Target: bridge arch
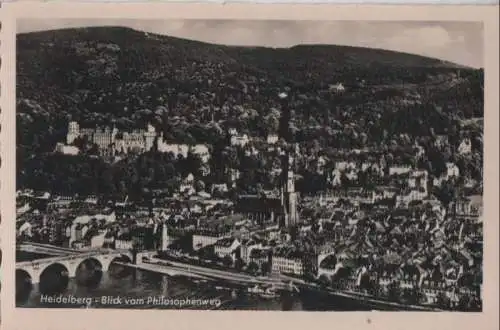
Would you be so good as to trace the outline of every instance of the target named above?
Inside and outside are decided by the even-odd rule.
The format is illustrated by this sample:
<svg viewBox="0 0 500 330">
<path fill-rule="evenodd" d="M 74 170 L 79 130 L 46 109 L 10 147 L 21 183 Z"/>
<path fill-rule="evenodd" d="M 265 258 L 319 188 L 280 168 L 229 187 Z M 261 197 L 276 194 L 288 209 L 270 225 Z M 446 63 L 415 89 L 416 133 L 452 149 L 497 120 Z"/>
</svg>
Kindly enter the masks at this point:
<svg viewBox="0 0 500 330">
<path fill-rule="evenodd" d="M 117 264 L 116 262 L 132 263 L 133 259 L 131 254 L 125 253 L 121 254 L 112 256 L 105 261 L 107 261 L 104 267 L 106 267 L 106 271 L 112 276 L 116 277 L 120 277 L 129 275 L 132 269 L 128 267 Z"/>
<path fill-rule="evenodd" d="M 103 268 L 103 264 L 99 257 L 88 257 L 84 259 L 83 259 L 79 262 L 76 270 L 78 271 L 78 267 L 79 269 L 82 265 L 89 264 L 90 264 L 95 267 L 99 270 L 102 270 Z"/>
<path fill-rule="evenodd" d="M 133 261 L 133 257 L 132 254 L 128 253 L 123 253 L 125 254 L 122 254 L 115 256 L 111 259 L 110 264 L 117 261 L 127 262 L 131 263 Z"/>
<path fill-rule="evenodd" d="M 75 278 L 78 284 L 81 284 L 87 286 L 95 286 L 99 284 L 101 280 L 103 272 L 103 265 L 101 261 L 98 257 L 88 257 L 81 260 L 76 267 L 75 272 Z"/>
<path fill-rule="evenodd" d="M 16 271 L 16 302 L 23 303 L 27 301 L 33 289 L 33 277 L 36 275 L 28 269 L 23 269 L 17 268 Z"/>
<path fill-rule="evenodd" d="M 38 282 L 38 277 L 37 275 L 32 268 L 28 267 L 24 268 L 16 268 L 16 283 L 19 277 L 20 278 L 29 279 L 30 283 L 32 283 L 33 284 Z"/>
<path fill-rule="evenodd" d="M 47 264 L 44 268 L 40 270 L 39 281 L 39 287 L 40 293 L 45 294 L 51 294 L 64 292 L 67 287 L 69 282 L 69 278 L 73 277 L 76 271 L 75 267 L 67 262 L 55 262 L 53 263 Z"/>
</svg>

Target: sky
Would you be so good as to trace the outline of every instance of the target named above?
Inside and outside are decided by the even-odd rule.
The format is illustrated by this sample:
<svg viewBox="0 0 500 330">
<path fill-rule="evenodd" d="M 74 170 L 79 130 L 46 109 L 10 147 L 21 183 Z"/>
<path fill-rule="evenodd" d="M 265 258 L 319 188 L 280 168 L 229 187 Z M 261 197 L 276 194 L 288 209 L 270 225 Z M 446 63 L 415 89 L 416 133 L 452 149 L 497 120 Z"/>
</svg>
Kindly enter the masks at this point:
<svg viewBox="0 0 500 330">
<path fill-rule="evenodd" d="M 260 20 L 157 20 L 103 19 L 74 20 L 76 19 L 53 19 L 47 20 L 18 20 L 17 32 L 21 33 L 75 27 L 100 26 L 123 26 L 142 31 L 220 44 L 233 45 L 277 47 L 288 47 L 300 44 L 333 44 L 385 49 L 427 56 L 477 68 L 484 67 L 483 32 L 482 22 L 443 22 L 403 21 L 382 22 L 360 21 L 282 21 Z"/>
</svg>

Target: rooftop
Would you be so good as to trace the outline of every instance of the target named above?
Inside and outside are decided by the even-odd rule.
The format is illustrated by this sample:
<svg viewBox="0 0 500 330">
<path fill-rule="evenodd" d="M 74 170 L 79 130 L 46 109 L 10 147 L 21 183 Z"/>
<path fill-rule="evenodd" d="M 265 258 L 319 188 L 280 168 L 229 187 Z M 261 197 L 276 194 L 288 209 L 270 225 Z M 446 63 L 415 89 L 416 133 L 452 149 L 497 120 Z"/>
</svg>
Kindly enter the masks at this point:
<svg viewBox="0 0 500 330">
<path fill-rule="evenodd" d="M 215 243 L 216 246 L 223 247 L 229 247 L 234 243 L 236 239 L 228 237 L 229 238 L 223 238 L 219 240 Z"/>
</svg>

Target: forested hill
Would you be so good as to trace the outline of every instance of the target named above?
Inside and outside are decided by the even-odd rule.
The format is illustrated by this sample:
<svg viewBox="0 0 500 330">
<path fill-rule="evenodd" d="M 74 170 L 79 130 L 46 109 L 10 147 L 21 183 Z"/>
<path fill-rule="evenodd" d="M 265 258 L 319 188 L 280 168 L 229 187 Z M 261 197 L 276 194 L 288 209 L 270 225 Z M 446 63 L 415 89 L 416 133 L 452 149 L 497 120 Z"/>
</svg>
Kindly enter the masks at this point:
<svg viewBox="0 0 500 330">
<path fill-rule="evenodd" d="M 17 35 L 18 145 L 30 153 L 51 150 L 57 140 L 62 142 L 69 118 L 80 121 L 84 125 L 104 125 L 114 121 L 118 127 L 127 128 L 143 125 L 148 121 L 164 131 L 169 139 L 191 142 L 208 138 L 199 131 L 213 118 L 223 127 L 232 126 L 256 135 L 276 130 L 270 117 L 279 113 L 276 94 L 284 86 L 292 87 L 291 102 L 299 130 L 309 127 L 329 126 L 333 128 L 350 122 L 377 140 L 381 133 L 380 127 L 384 127 L 391 133 L 427 134 L 430 128 L 435 128 L 437 134 L 453 129 L 453 121 L 483 116 L 483 71 L 470 69 L 436 59 L 382 50 L 342 46 L 301 45 L 285 49 L 223 46 L 146 33 L 119 27 L 98 27 L 48 31 Z M 331 85 L 341 82 L 347 89 L 341 95 L 331 92 Z M 172 117 L 177 117 L 177 125 L 172 125 Z"/>
<path fill-rule="evenodd" d="M 451 63 L 420 56 L 383 50 L 343 46 L 319 45 L 301 45 L 290 48 L 236 47 L 215 45 L 194 41 L 145 33 L 126 28 L 113 27 L 68 29 L 18 35 L 18 66 L 20 78 L 19 84 L 23 89 L 39 83 L 64 90 L 69 90 L 102 87 L 117 87 L 110 85 L 144 82 L 155 82 L 161 78 L 165 84 L 181 78 L 176 70 L 190 70 L 194 65 L 202 76 L 213 70 L 212 65 L 217 66 L 216 73 L 224 74 L 235 73 L 242 76 L 258 73 L 271 83 L 281 80 L 287 80 L 303 83 L 304 77 L 311 82 L 329 84 L 341 80 L 347 83 L 355 83 L 358 78 L 368 78 L 373 83 L 392 83 L 396 80 L 423 80 L 428 72 L 439 73 L 462 67 Z M 423 70 L 421 77 L 409 71 L 416 69 Z"/>
</svg>

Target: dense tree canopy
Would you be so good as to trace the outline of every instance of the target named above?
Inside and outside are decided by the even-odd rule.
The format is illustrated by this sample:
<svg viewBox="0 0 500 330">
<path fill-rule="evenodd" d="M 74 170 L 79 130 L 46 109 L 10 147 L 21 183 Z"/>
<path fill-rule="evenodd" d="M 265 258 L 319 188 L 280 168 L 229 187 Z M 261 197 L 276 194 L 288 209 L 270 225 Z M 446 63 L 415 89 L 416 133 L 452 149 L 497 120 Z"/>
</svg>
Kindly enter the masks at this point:
<svg viewBox="0 0 500 330">
<path fill-rule="evenodd" d="M 147 34 L 123 28 L 89 28 L 76 30 L 63 30 L 20 35 L 18 39 L 17 122 L 17 146 L 18 186 L 72 193 L 137 194 L 144 190 L 162 188 L 173 191 L 188 173 L 199 174 L 200 164 L 198 159 L 172 159 L 171 155 L 150 153 L 112 164 L 91 157 L 91 150 L 78 157 L 51 155 L 57 142 L 64 142 L 69 120 L 76 120 L 84 127 L 113 125 L 122 130 L 131 130 L 152 123 L 167 141 L 190 144 L 211 143 L 211 180 L 221 182 L 226 168 L 238 168 L 242 173 L 239 186 L 254 192 L 260 183 L 263 189 L 273 185 L 269 172 L 277 157 L 269 155 L 246 156 L 241 148 L 228 148 L 227 128 L 235 128 L 241 133 L 262 137 L 278 131 L 282 105 L 276 94 L 285 87 L 289 89 L 287 105 L 292 109 L 291 132 L 302 147 L 304 159 L 300 159 L 298 188 L 306 193 L 325 188 L 325 178 L 313 170 L 305 159 L 325 155 L 331 160 L 338 156 L 338 148 L 347 150 L 369 148 L 380 151 L 370 158 L 388 163 L 414 162 L 437 177 L 444 172 L 446 162 L 454 161 L 466 175 L 480 181 L 482 160 L 483 70 L 475 70 L 428 58 L 379 50 L 339 46 L 300 46 L 284 49 L 228 47 Z M 457 146 L 464 137 L 472 138 L 473 155 L 457 155 Z M 415 141 L 426 149 L 426 155 L 416 159 L 414 147 Z M 446 135 L 449 139 L 442 148 L 435 145 L 437 137 Z M 340 82 L 345 86 L 345 91 L 337 92 L 331 87 Z M 362 175 L 363 182 L 371 180 L 369 176 Z"/>
</svg>

